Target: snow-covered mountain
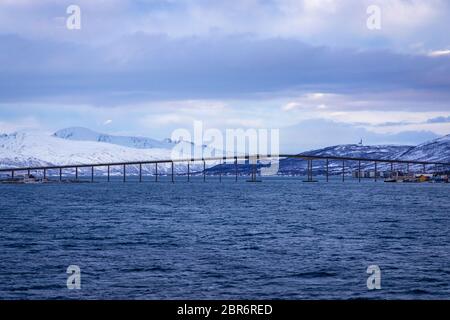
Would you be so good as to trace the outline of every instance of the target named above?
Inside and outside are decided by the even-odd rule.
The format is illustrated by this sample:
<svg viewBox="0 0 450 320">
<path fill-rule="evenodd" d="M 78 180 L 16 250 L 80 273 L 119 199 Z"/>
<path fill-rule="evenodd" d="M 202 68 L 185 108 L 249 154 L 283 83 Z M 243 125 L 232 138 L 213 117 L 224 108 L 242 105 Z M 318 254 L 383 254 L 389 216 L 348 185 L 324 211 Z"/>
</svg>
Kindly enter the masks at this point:
<svg viewBox="0 0 450 320">
<path fill-rule="evenodd" d="M 411 146 L 379 145 L 372 146 L 353 144 L 349 144 L 345 145 L 337 145 L 301 153 L 305 155 L 318 156 L 327 156 L 344 157 L 359 158 L 382 159 L 396 159 L 401 154 L 409 151 L 415 147 Z M 289 159 L 284 159 L 280 161 L 280 172 L 287 174 L 305 170 L 307 165 L 306 160 L 291 158 Z M 331 161 L 329 164 L 330 171 L 334 171 L 334 169 L 341 170 L 341 163 Z M 315 160 L 314 163 L 314 168 L 323 168 L 325 161 Z M 347 165 L 350 167 L 356 164 L 348 163 Z M 366 164 L 369 166 L 372 164 Z"/>
<path fill-rule="evenodd" d="M 450 163 L 450 134 L 441 138 L 430 141 L 417 146 L 411 146 L 381 145 L 369 146 L 356 144 L 338 145 L 301 153 L 305 155 L 345 157 L 356 158 L 381 159 L 415 160 L 420 161 L 430 161 Z M 305 173 L 307 166 L 307 162 L 302 159 L 288 158 L 280 160 L 278 173 L 283 175 L 297 174 L 301 174 Z M 331 173 L 342 173 L 342 161 L 329 161 L 329 168 Z M 325 160 L 313 160 L 313 170 L 317 173 L 324 173 L 325 167 Z M 228 171 L 232 172 L 235 166 L 226 165 L 222 165 L 208 169 L 212 173 Z M 345 165 L 345 169 L 347 173 L 355 169 L 359 166 L 357 161 L 346 161 Z M 241 174 L 250 174 L 252 167 L 248 165 L 241 165 L 238 169 Z M 374 162 L 362 162 L 360 167 L 364 170 L 374 170 Z M 390 164 L 384 163 L 378 163 L 378 170 L 390 170 Z M 396 169 L 400 170 L 404 167 L 397 165 Z M 265 165 L 258 165 L 260 167 Z"/>
<path fill-rule="evenodd" d="M 417 146 L 391 145 L 379 145 L 369 146 L 356 144 L 340 145 L 328 147 L 321 149 L 301 153 L 307 155 L 328 156 L 375 159 L 392 159 L 418 161 L 443 162 L 450 163 L 450 135 L 446 135 L 446 136 L 430 141 L 424 143 Z M 286 159 L 286 164 L 294 159 Z"/>
<path fill-rule="evenodd" d="M 345 145 L 338 145 L 316 150 L 305 152 L 306 155 L 329 156 L 360 158 L 383 159 L 391 158 L 389 159 L 395 158 L 399 155 L 410 150 L 415 147 L 400 145 L 401 146 L 393 145 L 374 145 L 374 146 L 354 144 L 349 144 Z"/>
<path fill-rule="evenodd" d="M 181 154 L 176 157 L 181 158 L 190 158 L 192 155 L 197 158 L 212 156 L 222 156 L 222 151 L 213 148 L 206 145 L 199 146 L 189 141 L 174 141 L 168 138 L 163 140 L 158 140 L 145 137 L 123 136 L 118 136 L 95 132 L 96 131 L 81 127 L 72 127 L 57 131 L 52 135 L 62 139 L 74 141 L 86 141 L 106 143 L 136 149 L 161 149 L 170 150 L 171 153 L 173 149 L 180 150 Z M 170 154 L 164 158 L 165 159 L 170 159 Z"/>
<path fill-rule="evenodd" d="M 428 161 L 445 162 L 450 163 L 450 134 L 445 136 L 419 145 L 396 156 L 397 159 L 409 160 Z"/>
<path fill-rule="evenodd" d="M 196 151 L 200 154 L 210 152 L 215 153 L 213 149 L 193 146 L 190 142 L 182 142 L 182 152 L 174 156 L 171 149 L 178 144 L 170 141 L 157 143 L 151 147 L 151 141 L 158 141 L 146 138 L 118 137 L 98 134 L 92 131 L 81 128 L 73 128 L 59 131 L 52 135 L 34 131 L 22 131 L 10 134 L 0 134 L 0 167 L 5 168 L 14 167 L 60 165 L 121 162 L 130 161 L 148 161 L 162 159 L 183 158 L 190 158 L 190 152 Z M 186 164 L 178 164 L 174 167 L 177 172 L 184 172 Z M 162 174 L 169 169 L 169 164 L 165 165 L 161 164 L 159 169 Z M 191 166 L 193 170 L 200 170 L 201 164 Z M 153 168 L 143 168 L 145 172 L 152 172 Z M 137 171 L 137 168 L 130 167 L 129 172 Z M 122 170 L 119 168 L 112 168 L 112 172 Z M 108 136 L 109 142 L 100 140 Z M 135 141 L 139 146 L 134 145 Z"/>
<path fill-rule="evenodd" d="M 177 143 L 170 140 L 171 139 L 166 139 L 162 141 L 144 137 L 120 136 L 115 136 L 107 134 L 99 133 L 89 129 L 81 127 L 72 127 L 70 128 L 63 129 L 54 133 L 54 136 L 60 138 L 69 140 L 80 141 L 87 141 L 102 142 L 114 144 L 132 148 L 145 149 L 159 148 L 162 149 L 172 149 Z"/>
<path fill-rule="evenodd" d="M 220 156 L 222 152 L 203 146 L 196 146 L 189 142 L 184 141 L 176 142 L 168 140 L 161 141 L 149 138 L 137 137 L 116 136 L 98 133 L 88 129 L 75 127 L 61 130 L 52 135 L 34 131 L 22 131 L 10 134 L 0 134 L 0 168 L 35 166 L 104 163 L 131 161 L 145 161 L 161 159 L 169 159 L 173 157 L 172 151 L 174 147 L 179 147 L 184 152 L 176 157 L 189 158 L 193 152 L 207 156 Z M 430 141 L 417 146 L 393 146 L 389 145 L 375 146 L 356 145 L 354 144 L 334 146 L 302 153 L 301 154 L 344 157 L 359 157 L 377 159 L 394 159 L 428 161 L 450 162 L 450 134 L 441 138 Z M 280 174 L 287 174 L 302 171 L 306 168 L 306 162 L 298 159 L 283 159 L 280 163 Z M 341 163 L 331 161 L 330 169 L 340 170 Z M 184 172 L 187 164 L 180 164 L 174 169 L 178 172 Z M 316 169 L 323 167 L 323 163 L 317 159 L 314 163 Z M 191 166 L 193 170 L 202 170 L 201 164 Z M 160 172 L 168 171 L 170 167 L 161 165 Z M 145 172 L 152 172 L 153 168 L 143 168 Z M 137 168 L 131 168 L 129 172 L 137 171 Z M 363 164 L 363 166 L 369 167 L 374 164 Z M 356 165 L 349 162 L 348 167 Z M 213 171 L 220 168 L 212 168 L 209 170 Z M 119 172 L 121 168 L 112 169 Z M 215 163 L 209 163 L 211 167 Z M 242 167 L 243 171 L 248 170 Z"/>
</svg>

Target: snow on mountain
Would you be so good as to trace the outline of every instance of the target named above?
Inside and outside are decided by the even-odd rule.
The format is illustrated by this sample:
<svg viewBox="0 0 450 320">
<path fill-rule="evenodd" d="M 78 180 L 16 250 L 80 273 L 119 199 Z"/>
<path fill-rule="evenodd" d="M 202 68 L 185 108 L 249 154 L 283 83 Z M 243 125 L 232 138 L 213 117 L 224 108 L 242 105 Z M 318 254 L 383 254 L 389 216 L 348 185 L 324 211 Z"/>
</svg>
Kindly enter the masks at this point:
<svg viewBox="0 0 450 320">
<path fill-rule="evenodd" d="M 52 135 L 31 131 L 22 131 L 11 134 L 0 134 L 0 167 L 6 168 L 15 167 L 104 163 L 134 161 L 147 161 L 173 158 L 172 151 L 174 147 L 183 152 L 175 158 L 189 159 L 195 151 L 196 155 L 213 156 L 220 156 L 221 152 L 205 146 L 196 146 L 189 142 L 158 141 L 150 138 L 117 136 L 102 134 L 83 128 L 67 128 L 59 131 Z M 450 162 L 450 135 L 415 146 L 393 146 L 389 145 L 373 146 L 358 145 L 352 144 L 334 146 L 302 153 L 306 155 L 313 155 L 381 159 L 389 159 Z M 305 170 L 307 161 L 296 159 L 281 159 L 280 164 L 280 174 L 289 174 Z M 341 170 L 342 163 L 337 161 L 330 161 L 330 170 Z M 324 161 L 314 160 L 314 170 L 322 170 L 324 166 Z M 174 167 L 176 172 L 186 172 L 186 164 L 178 164 Z M 170 164 L 160 166 L 160 172 L 164 173 L 170 171 Z M 190 168 L 194 171 L 202 171 L 202 164 L 194 165 Z M 155 169 L 144 165 L 144 172 L 151 173 Z M 346 167 L 354 167 L 358 164 L 348 160 Z M 370 168 L 374 163 L 363 163 L 363 168 Z M 129 173 L 137 172 L 137 167 L 130 166 Z M 112 168 L 112 172 L 120 172 L 121 168 Z M 214 171 L 220 167 L 214 167 L 209 170 Z M 211 162 L 207 167 L 214 166 Z M 250 168 L 241 168 L 245 171 Z M 379 164 L 381 170 L 383 164 Z"/>
<path fill-rule="evenodd" d="M 193 157 L 198 158 L 212 156 L 221 156 L 224 152 L 204 145 L 200 146 L 188 141 L 174 141 L 168 138 L 161 141 L 146 137 L 118 136 L 100 133 L 81 127 L 72 127 L 57 131 L 54 136 L 62 139 L 74 141 L 86 141 L 106 143 L 116 145 L 137 149 L 152 149 L 179 150 L 181 152 L 177 157 L 187 159 Z M 170 159 L 170 153 L 166 157 L 160 159 Z"/>
<path fill-rule="evenodd" d="M 359 158 L 384 159 L 396 157 L 400 154 L 408 151 L 414 147 L 410 146 L 382 145 L 376 145 L 372 146 L 355 144 L 350 144 L 346 145 L 340 145 L 319 149 L 303 153 L 307 155 L 327 156 L 346 157 Z"/>
<path fill-rule="evenodd" d="M 5 155 L 14 155 L 16 159 L 20 159 L 23 162 L 30 158 L 39 159 L 43 164 L 48 163 L 61 165 L 70 164 L 113 162 L 140 160 L 148 159 L 150 160 L 162 157 L 167 157 L 168 151 L 164 149 L 141 150 L 102 143 L 86 141 L 71 141 L 63 139 L 57 137 L 35 132 L 19 132 L 8 135 L 4 135 L 0 136 L 1 159 Z"/>
<path fill-rule="evenodd" d="M 0 134 L 0 167 L 13 167 L 32 166 L 51 165 L 51 163 L 37 158 L 35 156 L 28 154 L 23 154 L 20 149 L 24 146 L 21 143 L 15 144 L 12 141 L 16 140 L 17 134 L 12 135 Z"/>
<path fill-rule="evenodd" d="M 121 136 L 115 136 L 107 134 L 99 133 L 89 129 L 81 127 L 72 127 L 70 128 L 63 129 L 54 133 L 54 136 L 64 139 L 78 141 L 87 141 L 102 142 L 134 148 L 143 149 L 155 148 L 166 149 L 171 149 L 177 144 L 169 139 L 161 141 L 149 138 L 143 137 Z"/>
<path fill-rule="evenodd" d="M 114 162 L 137 161 L 148 161 L 162 159 L 171 159 L 172 155 L 172 150 L 167 148 L 133 148 L 109 143 L 94 141 L 85 141 L 73 140 L 61 138 L 55 135 L 49 135 L 37 132 L 30 132 L 23 131 L 10 134 L 6 134 L 0 135 L 0 167 L 6 168 L 11 167 L 58 165 L 108 163 Z M 186 164 L 177 164 L 174 169 L 178 172 L 182 172 L 185 168 Z M 164 165 L 162 163 L 159 169 L 162 173 L 169 170 L 170 164 Z M 144 171 L 152 172 L 153 168 L 144 168 Z M 191 156 L 180 154 L 179 157 L 188 158 Z M 129 172 L 137 171 L 131 167 Z M 121 170 L 121 168 L 113 168 L 113 172 L 116 170 Z M 90 134 L 87 130 L 83 134 Z M 192 166 L 194 171 L 196 166 Z M 99 171 L 103 170 L 99 167 Z"/>
<path fill-rule="evenodd" d="M 396 159 L 409 160 L 428 161 L 445 162 L 450 163 L 450 135 L 446 135 L 446 136 L 439 138 L 433 140 L 419 145 L 398 155 Z"/>
<path fill-rule="evenodd" d="M 394 159 L 399 155 L 413 148 L 412 146 L 402 146 L 388 145 L 370 146 L 355 144 L 349 144 L 345 145 L 338 145 L 301 153 L 305 155 L 320 156 L 349 157 L 354 158 L 386 159 Z M 280 172 L 285 173 L 292 173 L 301 170 L 305 170 L 307 165 L 306 161 L 302 159 L 295 159 L 292 158 L 288 159 L 284 159 L 280 161 Z M 341 170 L 341 162 L 331 161 L 330 160 L 329 167 L 332 172 L 334 169 Z M 324 168 L 324 160 L 314 160 L 314 168 Z M 356 165 L 356 163 L 347 162 L 347 166 L 351 167 Z M 364 167 L 373 165 L 371 164 L 363 164 Z"/>
<path fill-rule="evenodd" d="M 415 147 L 411 146 L 379 145 L 369 146 L 356 144 L 338 145 L 301 153 L 304 155 L 358 158 L 379 159 L 389 159 L 444 162 L 450 163 L 450 135 L 427 142 Z M 286 175 L 306 173 L 307 163 L 304 159 L 287 158 L 280 160 L 278 173 Z M 342 161 L 329 161 L 329 169 L 331 173 L 342 173 Z M 313 170 L 317 173 L 324 173 L 326 160 L 313 160 Z M 234 170 L 233 166 L 222 165 L 211 168 L 207 171 L 213 172 L 228 171 Z M 358 167 L 358 161 L 345 161 L 345 171 L 348 173 Z M 361 162 L 361 170 L 374 170 L 374 162 Z M 252 167 L 249 165 L 240 165 L 239 172 L 245 174 L 250 174 Z M 390 170 L 390 164 L 386 163 L 378 163 L 378 170 Z M 395 167 L 401 171 L 402 167 L 400 164 Z M 265 165 L 258 165 L 260 167 Z"/>
</svg>

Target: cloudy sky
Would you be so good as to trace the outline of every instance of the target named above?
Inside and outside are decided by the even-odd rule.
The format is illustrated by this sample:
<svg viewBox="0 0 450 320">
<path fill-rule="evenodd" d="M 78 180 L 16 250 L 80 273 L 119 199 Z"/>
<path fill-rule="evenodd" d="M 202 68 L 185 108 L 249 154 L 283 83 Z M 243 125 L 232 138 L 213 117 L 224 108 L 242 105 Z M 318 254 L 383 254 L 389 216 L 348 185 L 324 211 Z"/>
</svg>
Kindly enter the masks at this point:
<svg viewBox="0 0 450 320">
<path fill-rule="evenodd" d="M 0 133 L 33 128 L 50 132 L 67 126 L 82 126 L 107 133 L 138 135 L 164 139 L 176 128 L 192 128 L 193 120 L 201 120 L 208 128 L 281 128 L 283 151 L 295 151 L 341 143 L 356 143 L 362 138 L 365 143 L 415 144 L 450 133 L 450 2 L 445 0 L 235 0 L 151 0 L 147 1 L 109 0 L 0 0 Z M 73 3 L 81 8 L 81 29 L 67 29 L 67 9 Z M 367 11 L 373 4 L 381 10 L 380 29 L 367 28 L 367 20 L 372 18 L 373 11 Z"/>
</svg>

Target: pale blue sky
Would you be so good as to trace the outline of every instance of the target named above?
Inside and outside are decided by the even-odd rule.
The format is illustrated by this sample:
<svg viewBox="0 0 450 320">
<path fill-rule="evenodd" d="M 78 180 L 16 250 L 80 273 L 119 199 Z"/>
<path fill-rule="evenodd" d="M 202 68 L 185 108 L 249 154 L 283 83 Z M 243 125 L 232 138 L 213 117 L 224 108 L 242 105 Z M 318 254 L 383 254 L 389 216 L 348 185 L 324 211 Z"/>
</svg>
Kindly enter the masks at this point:
<svg viewBox="0 0 450 320">
<path fill-rule="evenodd" d="M 0 132 L 8 132 L 28 128 L 51 131 L 70 126 L 83 126 L 110 133 L 140 135 L 161 138 L 169 136 L 175 128 L 191 128 L 193 120 L 202 120 L 207 128 L 282 128 L 285 151 L 294 151 L 340 143 L 353 143 L 362 138 L 369 143 L 417 143 L 450 132 L 450 2 L 442 0 L 421 1 L 409 0 L 372 1 L 350 0 L 270 0 L 210 1 L 202 0 L 108 1 L 0 0 Z M 66 9 L 71 3 L 81 7 L 81 30 L 66 29 Z M 367 7 L 373 3 L 381 8 L 381 30 L 369 30 L 366 25 Z"/>
</svg>

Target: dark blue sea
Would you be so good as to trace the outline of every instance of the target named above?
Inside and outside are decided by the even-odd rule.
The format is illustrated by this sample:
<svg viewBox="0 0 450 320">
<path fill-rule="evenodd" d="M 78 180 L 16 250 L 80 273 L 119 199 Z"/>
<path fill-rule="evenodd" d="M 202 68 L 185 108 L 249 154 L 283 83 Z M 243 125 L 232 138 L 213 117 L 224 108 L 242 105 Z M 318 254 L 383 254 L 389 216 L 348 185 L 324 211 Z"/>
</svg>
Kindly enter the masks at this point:
<svg viewBox="0 0 450 320">
<path fill-rule="evenodd" d="M 199 177 L 187 184 L 186 177 L 177 177 L 176 182 L 129 182 L 29 185 L 0 185 L 0 299 L 359 299 L 450 299 L 450 184 L 401 184 L 365 181 L 303 183 L 301 178 L 264 178 L 262 182 L 248 184 L 243 176 L 236 184 L 232 178 L 222 179 L 208 177 L 205 183 Z M 381 290 L 368 290 L 366 269 L 369 265 L 378 265 L 381 270 Z M 81 290 L 69 290 L 66 285 L 68 265 L 78 265 L 81 270 Z"/>
</svg>

